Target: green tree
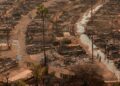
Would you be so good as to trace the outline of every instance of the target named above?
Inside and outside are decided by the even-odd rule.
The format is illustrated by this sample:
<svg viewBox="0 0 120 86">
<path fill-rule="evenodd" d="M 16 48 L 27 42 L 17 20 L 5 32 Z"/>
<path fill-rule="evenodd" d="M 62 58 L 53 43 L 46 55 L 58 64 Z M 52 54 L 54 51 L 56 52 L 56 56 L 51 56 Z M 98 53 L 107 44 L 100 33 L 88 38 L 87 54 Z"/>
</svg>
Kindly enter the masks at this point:
<svg viewBox="0 0 120 86">
<path fill-rule="evenodd" d="M 46 68 L 47 67 L 43 67 L 43 66 L 39 64 L 31 63 L 29 66 L 29 67 L 32 72 L 33 77 L 35 81 L 35 86 L 39 86 L 39 84 L 43 84 L 42 82 L 45 74 Z M 42 83 L 40 83 L 40 82 L 41 82 Z"/>
<path fill-rule="evenodd" d="M 114 84 L 112 85 L 114 86 L 120 86 L 120 83 L 116 83 Z"/>
<path fill-rule="evenodd" d="M 14 83 L 15 84 L 11 86 L 26 86 L 26 83 L 24 81 L 20 80 L 19 80 Z"/>
<path fill-rule="evenodd" d="M 102 76 L 98 74 L 99 73 L 95 70 L 97 70 L 96 67 L 92 67 L 94 66 L 90 64 L 88 65 L 81 65 L 80 67 L 80 65 L 73 68 L 73 73 L 74 71 L 75 75 L 69 77 L 69 78 L 61 80 L 64 81 L 64 86 L 99 86 L 97 85 L 101 86 L 105 86 L 103 85 L 105 84 Z"/>
<path fill-rule="evenodd" d="M 62 44 L 65 45 L 72 43 L 71 42 L 71 40 L 66 38 L 65 37 L 62 41 Z"/>
</svg>

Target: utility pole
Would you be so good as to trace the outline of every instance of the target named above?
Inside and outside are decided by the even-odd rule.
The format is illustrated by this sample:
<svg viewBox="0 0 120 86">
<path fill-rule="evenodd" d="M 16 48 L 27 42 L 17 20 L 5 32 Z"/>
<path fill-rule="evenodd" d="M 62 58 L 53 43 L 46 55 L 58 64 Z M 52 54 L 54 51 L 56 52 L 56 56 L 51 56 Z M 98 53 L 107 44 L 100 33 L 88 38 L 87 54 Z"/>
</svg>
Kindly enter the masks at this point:
<svg viewBox="0 0 120 86">
<path fill-rule="evenodd" d="M 94 42 L 93 37 L 93 33 L 91 38 L 92 40 L 92 63 L 94 60 L 94 49 L 93 40 Z"/>
<path fill-rule="evenodd" d="M 11 47 L 9 41 L 9 37 L 10 39 L 9 35 L 10 37 L 9 27 L 6 28 L 7 36 L 7 41 L 8 51 Z"/>
<path fill-rule="evenodd" d="M 105 60 L 108 56 L 108 50 L 107 52 L 108 44 L 108 40 L 105 40 Z"/>
<path fill-rule="evenodd" d="M 43 32 L 42 30 L 43 40 L 43 47 L 44 61 L 44 67 L 46 68 L 45 72 L 45 76 L 44 81 L 45 86 L 48 86 L 48 65 L 46 51 L 45 46 L 46 48 L 45 42 L 46 44 L 45 39 L 45 29 L 46 27 L 45 26 L 46 16 L 48 12 L 48 9 L 46 8 L 42 5 L 41 4 L 38 8 L 39 13 L 41 14 L 42 22 L 42 28 Z"/>
<path fill-rule="evenodd" d="M 112 13 L 110 16 L 110 22 L 111 26 L 110 24 L 111 32 L 111 34 L 113 38 L 113 44 L 115 44 L 114 33 L 114 21 Z"/>
<path fill-rule="evenodd" d="M 44 61 L 44 66 L 47 66 L 47 58 L 45 46 L 46 46 L 45 43 L 46 43 L 45 40 L 45 30 L 46 26 L 45 28 L 46 15 L 48 12 L 47 8 L 46 8 L 42 5 L 41 4 L 38 8 L 39 13 L 41 18 L 42 18 L 42 33 L 43 37 L 42 38 L 43 43 L 43 47 Z"/>
<path fill-rule="evenodd" d="M 92 46 L 91 44 L 92 52 L 92 63 L 94 59 L 94 51 L 93 38 L 93 34 L 91 34 L 91 38 L 92 44 L 91 42 Z M 91 22 L 93 22 L 93 17 L 92 19 L 93 15 L 93 1 L 91 0 Z"/>
<path fill-rule="evenodd" d="M 91 20 L 93 23 L 93 17 L 92 19 L 93 15 L 93 1 L 91 0 L 91 8 L 90 6 L 91 10 Z"/>
<path fill-rule="evenodd" d="M 46 51 L 45 46 L 46 48 L 45 42 L 46 44 L 45 39 L 45 16 L 47 15 L 44 14 L 44 10 L 41 14 L 43 15 L 41 15 L 42 19 L 42 24 L 43 22 L 42 26 L 43 24 L 42 28 L 43 32 L 43 46 L 44 58 L 44 65 L 47 66 L 47 60 Z"/>
</svg>

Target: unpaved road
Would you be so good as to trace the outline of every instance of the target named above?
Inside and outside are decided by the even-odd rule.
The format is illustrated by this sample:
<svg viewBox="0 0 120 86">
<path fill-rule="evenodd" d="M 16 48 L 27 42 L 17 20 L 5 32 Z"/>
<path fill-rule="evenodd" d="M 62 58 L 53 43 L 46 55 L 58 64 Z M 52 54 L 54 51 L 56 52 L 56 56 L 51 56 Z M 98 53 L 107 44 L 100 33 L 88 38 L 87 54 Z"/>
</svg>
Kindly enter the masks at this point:
<svg viewBox="0 0 120 86">
<path fill-rule="evenodd" d="M 86 26 L 89 21 L 91 17 L 91 10 L 88 10 L 90 11 L 86 12 L 80 20 L 81 21 L 78 21 L 76 25 L 77 29 L 77 31 L 80 35 L 80 41 L 81 43 L 83 48 L 85 49 L 87 53 L 91 55 L 92 53 L 92 45 L 91 47 L 92 43 L 90 38 L 89 40 L 89 37 L 85 34 L 84 34 Z M 96 50 L 95 48 L 97 47 L 94 45 L 94 56 L 96 57 L 98 54 L 101 58 L 101 62 L 106 66 L 101 68 L 103 68 L 103 69 L 107 68 L 108 70 L 109 71 L 113 73 L 114 75 L 114 72 L 119 81 L 120 77 L 120 71 L 117 70 L 115 66 L 112 62 L 110 63 L 109 61 L 109 64 L 107 60 L 109 59 L 105 60 L 105 55 L 100 49 Z M 93 11 L 93 15 L 102 7 L 103 7 L 105 3 L 101 3 L 103 4 L 99 4 L 98 6 L 94 7 Z M 106 3 L 110 1 L 108 0 L 106 0 Z M 88 47 L 87 49 L 85 48 Z"/>
</svg>

